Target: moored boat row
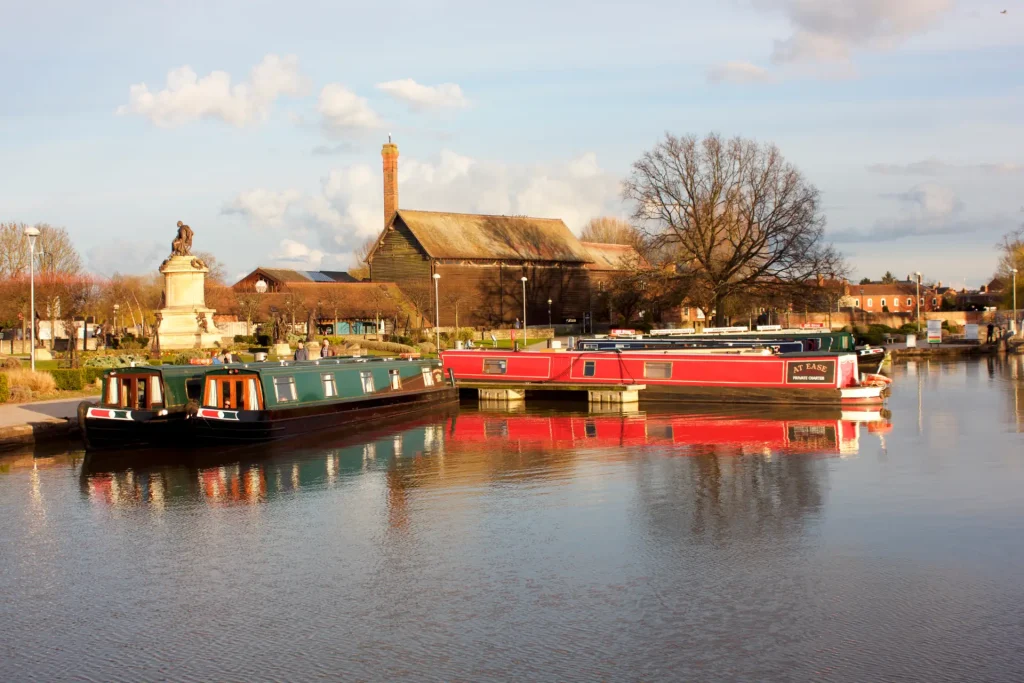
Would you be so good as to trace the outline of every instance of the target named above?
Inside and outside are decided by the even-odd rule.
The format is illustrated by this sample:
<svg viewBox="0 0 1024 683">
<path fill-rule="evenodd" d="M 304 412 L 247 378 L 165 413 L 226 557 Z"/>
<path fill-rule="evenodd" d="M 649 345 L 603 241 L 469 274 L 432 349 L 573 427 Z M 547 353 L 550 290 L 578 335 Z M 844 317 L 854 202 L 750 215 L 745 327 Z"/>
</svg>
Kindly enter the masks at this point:
<svg viewBox="0 0 1024 683">
<path fill-rule="evenodd" d="M 158 446 L 180 446 L 261 442 L 378 419 L 384 416 L 406 413 L 456 400 L 457 395 L 450 383 L 445 380 L 438 360 L 379 358 L 341 358 L 310 361 L 289 361 L 218 366 L 147 366 L 115 369 L 106 372 L 99 404 L 83 403 L 79 408 L 79 422 L 88 449 L 119 449 Z"/>
</svg>

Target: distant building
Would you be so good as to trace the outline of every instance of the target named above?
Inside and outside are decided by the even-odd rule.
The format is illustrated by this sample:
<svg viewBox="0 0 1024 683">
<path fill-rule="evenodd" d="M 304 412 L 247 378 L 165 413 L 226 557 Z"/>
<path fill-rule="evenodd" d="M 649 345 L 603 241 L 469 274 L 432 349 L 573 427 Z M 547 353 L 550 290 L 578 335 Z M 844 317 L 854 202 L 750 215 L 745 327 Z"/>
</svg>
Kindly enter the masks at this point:
<svg viewBox="0 0 1024 683">
<path fill-rule="evenodd" d="M 249 288 L 255 290 L 257 281 L 262 280 L 267 283 L 267 292 L 281 291 L 289 283 L 307 283 L 318 284 L 359 282 L 348 273 L 343 271 L 308 271 L 258 267 L 233 285 L 233 289 L 240 290 Z"/>
<path fill-rule="evenodd" d="M 553 323 L 582 322 L 585 314 L 592 313 L 601 288 L 614 273 L 630 268 L 630 246 L 582 244 L 560 219 L 422 211 L 401 208 L 398 203 L 398 147 L 389 141 L 382 149 L 386 226 L 367 257 L 371 282 L 395 282 L 420 310 L 433 312 L 436 274 L 441 326 L 455 325 L 456 311 L 461 326 L 508 325 L 524 314 L 524 291 L 522 278 L 526 277 L 525 292 L 526 319 L 529 324 L 547 324 L 549 312 Z"/>
</svg>

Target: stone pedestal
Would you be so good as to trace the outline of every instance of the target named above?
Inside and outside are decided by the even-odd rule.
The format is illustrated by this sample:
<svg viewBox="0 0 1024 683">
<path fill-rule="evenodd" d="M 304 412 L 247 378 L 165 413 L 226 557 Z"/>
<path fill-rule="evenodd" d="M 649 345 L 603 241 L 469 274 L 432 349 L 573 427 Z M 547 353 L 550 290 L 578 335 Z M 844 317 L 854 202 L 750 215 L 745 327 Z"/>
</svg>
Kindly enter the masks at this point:
<svg viewBox="0 0 1024 683">
<path fill-rule="evenodd" d="M 280 359 L 292 359 L 293 352 L 288 343 L 274 344 L 271 351 Z"/>
<path fill-rule="evenodd" d="M 34 351 L 34 357 L 36 361 L 48 361 L 54 359 L 51 353 L 48 349 L 42 348 L 36 348 Z"/>
<path fill-rule="evenodd" d="M 221 335 L 214 324 L 213 317 L 214 310 L 205 306 L 205 278 L 208 268 L 197 258 L 190 256 L 171 256 L 162 264 L 160 271 L 164 276 L 164 293 L 165 305 L 160 311 L 162 318 L 159 328 L 161 350 L 200 348 L 212 348 L 216 342 L 221 342 Z M 206 332 L 202 330 L 200 320 L 205 321 Z"/>
</svg>

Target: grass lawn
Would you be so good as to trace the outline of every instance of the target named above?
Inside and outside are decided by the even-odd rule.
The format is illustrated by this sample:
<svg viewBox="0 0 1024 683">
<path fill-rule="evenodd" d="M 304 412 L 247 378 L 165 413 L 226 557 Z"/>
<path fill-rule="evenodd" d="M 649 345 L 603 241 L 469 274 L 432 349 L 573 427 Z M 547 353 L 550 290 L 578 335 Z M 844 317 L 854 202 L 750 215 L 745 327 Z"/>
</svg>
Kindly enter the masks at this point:
<svg viewBox="0 0 1024 683">
<path fill-rule="evenodd" d="M 508 339 L 497 339 L 497 348 L 502 349 L 509 349 L 513 348 L 513 342 Z M 478 348 L 492 348 L 492 340 L 487 340 L 486 342 L 474 340 L 474 345 Z M 528 346 L 538 343 L 545 342 L 547 338 L 528 338 L 526 344 Z M 521 339 L 517 334 L 517 339 L 520 343 L 520 348 L 524 347 Z"/>
</svg>

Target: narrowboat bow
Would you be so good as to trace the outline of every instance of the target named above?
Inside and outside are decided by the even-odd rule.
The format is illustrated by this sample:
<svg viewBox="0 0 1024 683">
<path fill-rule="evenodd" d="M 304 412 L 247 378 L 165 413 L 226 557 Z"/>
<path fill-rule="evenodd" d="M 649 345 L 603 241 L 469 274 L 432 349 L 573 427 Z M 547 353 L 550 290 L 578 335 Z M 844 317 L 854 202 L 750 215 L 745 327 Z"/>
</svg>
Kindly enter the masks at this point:
<svg viewBox="0 0 1024 683">
<path fill-rule="evenodd" d="M 198 401 L 202 393 L 202 378 L 210 368 L 203 366 L 140 366 L 111 369 L 104 374 L 100 403 L 82 402 L 78 409 L 79 423 L 86 449 L 101 450 L 146 447 L 185 443 L 185 424 L 188 401 Z"/>
</svg>

